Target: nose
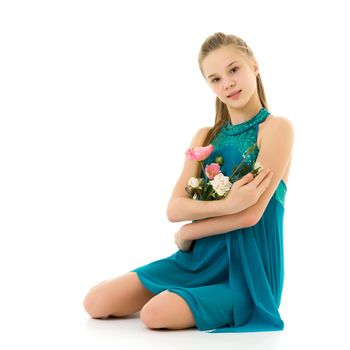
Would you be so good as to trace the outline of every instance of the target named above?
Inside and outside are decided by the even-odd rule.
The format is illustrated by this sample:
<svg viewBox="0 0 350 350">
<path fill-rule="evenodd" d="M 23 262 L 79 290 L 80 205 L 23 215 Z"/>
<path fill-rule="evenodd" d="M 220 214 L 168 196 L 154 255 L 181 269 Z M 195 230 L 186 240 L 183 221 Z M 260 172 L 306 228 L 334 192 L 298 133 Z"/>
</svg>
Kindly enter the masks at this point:
<svg viewBox="0 0 350 350">
<path fill-rule="evenodd" d="M 225 80 L 224 86 L 225 90 L 227 90 L 235 86 L 236 84 L 234 81 L 228 80 L 226 82 Z"/>
</svg>

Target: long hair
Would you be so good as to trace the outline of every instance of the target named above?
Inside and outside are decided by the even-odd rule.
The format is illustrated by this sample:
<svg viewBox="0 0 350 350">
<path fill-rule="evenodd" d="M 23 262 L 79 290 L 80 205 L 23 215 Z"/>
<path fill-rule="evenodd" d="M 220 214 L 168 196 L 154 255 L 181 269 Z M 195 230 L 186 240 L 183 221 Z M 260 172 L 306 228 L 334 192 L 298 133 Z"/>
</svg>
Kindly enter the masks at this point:
<svg viewBox="0 0 350 350">
<path fill-rule="evenodd" d="M 253 51 L 247 45 L 244 40 L 234 35 L 227 35 L 221 32 L 216 32 L 205 40 L 201 46 L 198 58 L 199 67 L 203 77 L 205 78 L 202 66 L 202 63 L 205 57 L 211 52 L 223 46 L 231 45 L 249 58 L 254 59 Z M 202 146 L 208 146 L 215 137 L 221 127 L 228 121 L 230 121 L 230 116 L 226 104 L 221 101 L 217 96 L 216 99 L 216 103 L 215 122 L 213 127 L 209 131 L 204 141 Z M 260 74 L 259 72 L 257 75 L 257 90 L 260 101 L 264 108 L 268 109 L 264 90 Z"/>
</svg>

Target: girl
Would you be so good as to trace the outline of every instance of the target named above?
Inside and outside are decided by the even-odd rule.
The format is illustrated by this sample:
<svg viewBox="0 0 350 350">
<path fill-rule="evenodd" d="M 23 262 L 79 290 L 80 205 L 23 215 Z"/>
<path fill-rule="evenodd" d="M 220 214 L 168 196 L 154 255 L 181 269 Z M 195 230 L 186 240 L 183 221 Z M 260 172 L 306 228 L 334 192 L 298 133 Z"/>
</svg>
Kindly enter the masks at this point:
<svg viewBox="0 0 350 350">
<path fill-rule="evenodd" d="M 119 317 L 129 315 L 141 310 L 140 318 L 148 328 L 184 329 L 196 327 L 200 330 L 214 333 L 227 332 L 278 331 L 285 327 L 278 310 L 280 304 L 284 277 L 283 230 L 284 202 L 291 159 L 294 134 L 292 124 L 287 118 L 273 115 L 269 112 L 257 62 L 252 51 L 241 38 L 219 32 L 208 37 L 202 45 L 198 56 L 200 70 L 205 80 L 216 96 L 216 114 L 214 126 L 201 128 L 193 137 L 190 147 L 213 145 L 215 150 L 203 161 L 204 165 L 211 164 L 219 154 L 225 159 L 220 171 L 228 177 L 232 172 L 232 168 L 240 163 L 246 150 L 255 142 L 258 146 L 245 160 L 252 165 L 256 160 L 265 168 L 255 178 L 250 174 L 235 182 L 226 198 L 213 201 L 201 201 L 190 199 L 185 189 L 190 176 L 204 177 L 198 162 L 186 158 L 181 174 L 170 198 L 167 211 L 170 222 L 189 221 L 175 235 L 175 242 L 180 249 L 170 256 L 137 268 L 117 278 L 104 281 L 92 288 L 84 300 L 84 306 L 89 315 L 94 318 Z"/>
</svg>

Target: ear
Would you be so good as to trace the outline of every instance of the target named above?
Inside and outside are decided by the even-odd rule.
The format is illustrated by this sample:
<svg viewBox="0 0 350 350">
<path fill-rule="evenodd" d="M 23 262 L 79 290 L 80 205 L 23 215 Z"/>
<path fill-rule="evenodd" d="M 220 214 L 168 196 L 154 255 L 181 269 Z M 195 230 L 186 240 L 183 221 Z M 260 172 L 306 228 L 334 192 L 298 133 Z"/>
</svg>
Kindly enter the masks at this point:
<svg viewBox="0 0 350 350">
<path fill-rule="evenodd" d="M 260 74 L 259 73 L 259 66 L 254 56 L 252 59 L 252 67 L 255 74 L 256 75 Z"/>
<path fill-rule="evenodd" d="M 253 67 L 254 69 L 254 70 L 256 77 L 259 73 L 259 67 L 257 63 L 254 63 Z"/>
</svg>

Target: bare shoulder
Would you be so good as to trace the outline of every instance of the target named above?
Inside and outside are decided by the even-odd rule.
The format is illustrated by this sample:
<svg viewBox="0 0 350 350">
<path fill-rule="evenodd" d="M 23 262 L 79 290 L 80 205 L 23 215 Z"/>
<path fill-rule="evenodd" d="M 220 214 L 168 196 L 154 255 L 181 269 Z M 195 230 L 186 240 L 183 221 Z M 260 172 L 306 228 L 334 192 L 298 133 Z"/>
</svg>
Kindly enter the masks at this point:
<svg viewBox="0 0 350 350">
<path fill-rule="evenodd" d="M 202 145 L 208 133 L 212 127 L 210 127 L 206 126 L 199 129 L 195 134 L 192 140 L 190 148 L 191 147 L 197 147 Z"/>
<path fill-rule="evenodd" d="M 208 126 L 207 126 L 200 128 L 198 131 L 198 133 L 202 136 L 206 136 L 208 133 L 211 128 L 212 130 L 212 127 Z"/>
<path fill-rule="evenodd" d="M 286 136 L 288 135 L 293 137 L 294 135 L 294 128 L 292 122 L 287 118 L 283 116 L 277 116 L 271 115 L 267 118 L 266 123 L 266 125 L 264 125 L 264 134 L 276 133 L 277 131 L 281 136 L 285 135 Z"/>
</svg>

